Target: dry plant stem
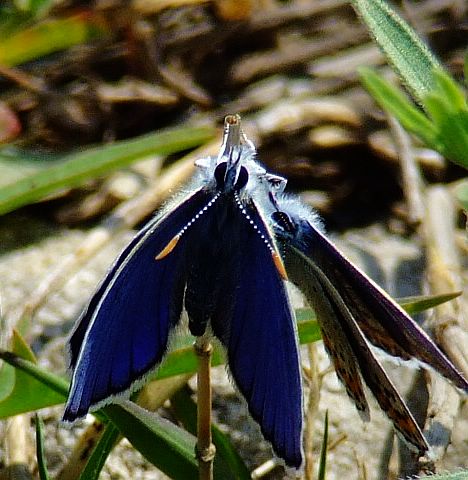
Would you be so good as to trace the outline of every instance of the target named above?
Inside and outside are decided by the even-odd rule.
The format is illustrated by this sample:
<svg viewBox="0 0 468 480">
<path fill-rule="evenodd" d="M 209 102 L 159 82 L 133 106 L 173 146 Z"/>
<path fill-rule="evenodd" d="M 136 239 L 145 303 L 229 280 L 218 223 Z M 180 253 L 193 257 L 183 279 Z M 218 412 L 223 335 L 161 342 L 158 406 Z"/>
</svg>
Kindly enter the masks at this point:
<svg viewBox="0 0 468 480">
<path fill-rule="evenodd" d="M 420 174 L 411 145 L 410 137 L 394 117 L 389 116 L 389 123 L 391 131 L 396 143 L 396 146 L 400 161 L 404 193 L 408 208 L 408 221 L 412 227 L 416 227 L 420 225 L 424 216 L 424 203 L 421 190 L 422 182 Z"/>
<path fill-rule="evenodd" d="M 267 461 L 252 471 L 251 476 L 253 480 L 259 479 L 265 476 L 272 471 L 278 466 L 278 460 L 274 458 Z"/>
<path fill-rule="evenodd" d="M 212 352 L 213 348 L 207 336 L 197 337 L 194 347 L 198 360 L 197 385 L 197 440 L 196 453 L 199 464 L 199 480 L 212 480 L 213 476 L 213 462 L 215 454 L 215 447 L 212 442 L 211 425 L 211 412 L 212 404 L 210 368 Z"/>
<path fill-rule="evenodd" d="M 395 143 L 396 152 L 400 162 L 403 189 L 407 207 L 407 221 L 412 228 L 420 230 L 425 214 L 425 209 L 423 195 L 423 183 L 411 143 L 410 137 L 395 118 L 389 115 L 388 118 L 389 127 Z M 389 475 L 400 476 L 419 469 L 415 456 L 406 458 L 407 452 L 405 446 L 402 451 L 398 452 L 394 447 L 389 458 L 388 470 Z M 412 393 L 413 398 L 420 398 L 425 396 L 423 391 L 427 387 L 422 383 L 415 382 L 416 389 Z"/>
<path fill-rule="evenodd" d="M 5 445 L 7 452 L 7 457 L 6 461 L 8 466 L 19 465 L 28 466 L 32 457 L 33 457 L 34 447 L 28 434 L 30 426 L 30 419 L 29 415 L 26 414 L 22 415 L 18 415 L 7 420 L 7 432 L 5 440 Z"/>
<path fill-rule="evenodd" d="M 21 87 L 28 90 L 41 94 L 47 93 L 47 88 L 45 83 L 43 79 L 39 78 L 15 68 L 6 66 L 0 64 L 0 75 L 16 83 Z"/>
<path fill-rule="evenodd" d="M 315 343 L 307 344 L 309 360 L 308 380 L 309 392 L 307 408 L 305 420 L 306 423 L 304 436 L 305 460 L 305 466 L 304 475 L 306 480 L 314 480 L 314 465 L 315 455 L 313 454 L 314 426 L 317 415 L 320 398 L 320 390 L 322 381 L 322 377 L 319 373 L 318 368 L 317 347 Z"/>
<path fill-rule="evenodd" d="M 425 231 L 427 247 L 427 266 L 430 289 L 432 294 L 438 294 L 444 292 L 462 290 L 462 284 L 460 274 L 460 261 L 455 240 L 455 219 L 456 211 L 453 200 L 448 190 L 441 186 L 435 186 L 427 189 L 426 200 L 426 214 Z M 433 449 L 435 458 L 434 462 L 436 469 L 443 456 L 450 440 L 450 436 L 455 418 L 458 412 L 460 400 L 458 393 L 443 379 L 428 370 L 430 381 L 430 391 L 428 411 L 428 419 L 425 426 L 426 436 Z M 437 340 L 447 354 L 464 375 L 468 376 L 468 361 L 466 347 L 468 341 L 467 320 L 460 305 L 461 300 L 457 299 L 435 308 L 435 314 L 431 320 L 431 326 Z M 425 465 L 421 465 L 422 470 L 426 469 Z"/>
</svg>

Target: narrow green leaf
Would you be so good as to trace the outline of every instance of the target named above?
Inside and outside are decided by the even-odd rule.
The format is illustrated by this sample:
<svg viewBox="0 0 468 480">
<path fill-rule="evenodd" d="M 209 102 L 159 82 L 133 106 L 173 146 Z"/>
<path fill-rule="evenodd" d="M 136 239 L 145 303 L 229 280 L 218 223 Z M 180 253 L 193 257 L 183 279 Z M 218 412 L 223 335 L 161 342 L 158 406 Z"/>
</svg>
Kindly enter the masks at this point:
<svg viewBox="0 0 468 480">
<path fill-rule="evenodd" d="M 299 340 L 300 344 L 306 344 L 315 342 L 321 340 L 321 336 L 320 327 L 315 319 L 312 321 L 306 321 L 298 322 L 298 330 Z"/>
<path fill-rule="evenodd" d="M 417 296 L 407 297 L 397 300 L 402 307 L 408 314 L 413 315 L 419 313 L 447 302 L 459 297 L 463 293 L 460 291 L 443 294 L 423 296 Z"/>
<path fill-rule="evenodd" d="M 98 480 L 102 469 L 106 461 L 106 460 L 120 436 L 120 432 L 116 426 L 110 421 L 106 426 L 104 431 L 96 445 L 88 461 L 79 478 L 81 480 Z"/>
<path fill-rule="evenodd" d="M 437 134 L 437 130 L 432 123 L 416 106 L 412 104 L 402 92 L 387 81 L 373 70 L 368 68 L 360 68 L 359 72 L 361 80 L 366 88 L 381 107 L 396 117 L 403 126 L 408 130 L 418 136 L 429 146 L 434 147 L 435 141 Z"/>
<path fill-rule="evenodd" d="M 42 166 L 38 164 L 34 164 L 33 162 L 11 161 L 3 159 L 0 151 L 0 188 L 7 184 L 11 184 L 40 170 L 43 168 L 47 168 L 49 165 Z"/>
<path fill-rule="evenodd" d="M 325 413 L 324 428 L 324 433 L 322 439 L 321 451 L 319 467 L 318 472 L 318 477 L 317 475 L 318 480 L 325 480 L 326 476 L 327 451 L 328 445 L 328 408 Z"/>
<path fill-rule="evenodd" d="M 232 445 L 228 438 L 216 425 L 212 425 L 212 432 L 213 442 L 216 447 L 216 454 L 214 462 L 214 479 L 225 480 L 249 480 L 251 477 L 250 473 L 242 459 Z M 187 430 L 194 435 L 196 435 L 197 427 L 197 407 L 195 402 L 193 401 L 187 388 L 181 388 L 171 399 L 171 405 L 177 418 Z"/>
<path fill-rule="evenodd" d="M 3 364 L 0 368 L 0 406 L 4 399 L 10 396 L 13 391 L 15 384 L 16 378 L 15 369 L 11 365 L 7 364 Z"/>
<path fill-rule="evenodd" d="M 451 108 L 452 111 L 462 110 L 467 108 L 466 98 L 462 89 L 449 74 L 442 70 L 434 70 L 434 78 L 435 76 L 437 86 L 436 91 L 445 100 L 447 107 Z"/>
<path fill-rule="evenodd" d="M 69 48 L 74 45 L 84 43 L 105 33 L 106 27 L 95 18 L 94 20 L 90 15 L 79 14 L 66 18 L 49 19 L 16 32 L 9 36 L 0 39 L 0 63 L 9 66 L 15 66 L 41 57 L 48 54 Z"/>
<path fill-rule="evenodd" d="M 449 113 L 450 111 L 446 101 L 441 95 L 435 92 L 432 92 L 425 96 L 424 104 L 426 111 L 433 121 L 435 127 L 438 131 L 438 135 L 440 135 L 440 127 Z"/>
<path fill-rule="evenodd" d="M 122 141 L 106 146 L 100 146 L 66 156 L 60 164 L 55 165 L 0 189 L 0 214 L 4 214 L 22 206 L 38 201 L 47 195 L 61 189 L 78 185 L 89 179 L 103 175 L 115 169 L 124 167 L 139 159 L 152 155 L 159 154 L 164 155 L 188 149 L 199 145 L 212 138 L 215 130 L 205 127 L 184 127 L 160 131 L 130 140 Z"/>
<path fill-rule="evenodd" d="M 49 478 L 45 456 L 44 447 L 44 437 L 43 433 L 44 427 L 43 422 L 41 417 L 36 413 L 35 417 L 36 429 L 36 451 L 38 467 L 39 475 L 40 480 L 49 480 Z"/>
<path fill-rule="evenodd" d="M 10 365 L 4 364 L 1 369 L 17 367 L 14 371 L 15 379 L 14 387 L 9 395 L 0 402 L 0 418 L 4 418 L 21 413 L 32 411 L 48 406 L 57 404 L 63 402 L 68 390 L 66 381 L 58 377 L 43 370 L 35 364 L 35 358 L 27 345 L 16 331 L 13 336 L 12 345 L 12 352 L 0 351 L 0 358 Z"/>
<path fill-rule="evenodd" d="M 432 117 L 434 125 L 437 130 L 437 142 L 439 146 L 439 150 L 444 156 L 468 169 L 468 110 L 465 103 L 464 97 L 460 98 L 455 91 L 456 87 L 450 91 L 451 80 L 445 83 L 445 91 L 436 91 L 427 95 L 424 100 L 424 104 L 427 112 Z"/>
<path fill-rule="evenodd" d="M 143 456 L 167 475 L 175 479 L 183 479 L 198 478 L 198 467 L 195 452 L 196 438 L 184 430 L 156 414 L 151 413 L 128 401 L 123 403 L 105 407 L 106 414 L 122 433 Z"/>
<path fill-rule="evenodd" d="M 453 112 L 446 111 L 444 116 L 440 119 L 438 124 L 439 132 L 438 136 L 442 154 L 454 162 L 468 169 L 468 110 L 463 111 Z"/>
<path fill-rule="evenodd" d="M 376 41 L 387 57 L 389 61 L 396 69 L 417 101 L 422 102 L 424 96 L 436 87 L 433 71 L 437 68 L 442 69 L 439 63 L 429 49 L 421 40 L 413 29 L 383 0 L 352 0 L 352 4 L 369 29 Z"/>
</svg>

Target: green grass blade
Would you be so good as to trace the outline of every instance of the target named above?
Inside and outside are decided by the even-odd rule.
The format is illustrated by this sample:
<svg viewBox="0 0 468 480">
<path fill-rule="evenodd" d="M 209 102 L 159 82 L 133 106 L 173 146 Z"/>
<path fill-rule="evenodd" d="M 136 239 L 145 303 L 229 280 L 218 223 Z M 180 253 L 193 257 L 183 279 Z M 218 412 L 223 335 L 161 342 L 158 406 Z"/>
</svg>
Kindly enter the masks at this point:
<svg viewBox="0 0 468 480">
<path fill-rule="evenodd" d="M 36 451 L 38 467 L 39 475 L 40 480 L 49 480 L 49 477 L 45 458 L 44 445 L 44 437 L 43 433 L 44 427 L 43 422 L 41 417 L 36 413 L 35 417 L 36 429 Z"/>
<path fill-rule="evenodd" d="M 365 23 L 389 61 L 397 71 L 417 101 L 422 102 L 423 97 L 435 87 L 434 68 L 441 68 L 440 64 L 425 44 L 421 40 L 416 33 L 384 0 L 351 0 L 352 4 Z"/>
<path fill-rule="evenodd" d="M 434 76 L 436 80 L 436 86 L 437 84 L 436 92 L 445 99 L 448 108 L 451 108 L 452 111 L 463 110 L 467 110 L 467 103 L 464 92 L 454 79 L 444 71 L 438 69 L 434 71 Z"/>
<path fill-rule="evenodd" d="M 4 398 L 0 401 L 0 418 L 6 418 L 17 414 L 36 410 L 43 407 L 62 403 L 66 397 L 68 390 L 68 382 L 42 369 L 35 364 L 35 358 L 27 345 L 21 337 L 15 332 L 12 343 L 12 352 L 0 351 L 0 358 L 4 360 L 7 364 L 2 365 L 2 369 L 13 369 L 14 373 L 14 383 L 9 395 Z"/>
<path fill-rule="evenodd" d="M 101 437 L 97 443 L 88 461 L 79 478 L 81 480 L 98 480 L 102 469 L 104 466 L 106 460 L 120 436 L 120 432 L 116 426 L 110 422 L 105 427 L 105 429 Z"/>
<path fill-rule="evenodd" d="M 106 29 L 102 24 L 88 15 L 79 14 L 65 18 L 61 18 L 49 19 L 17 31 L 12 34 L 0 39 L 0 63 L 9 66 L 15 66 L 41 57 L 48 54 L 66 49 L 72 46 L 86 42 L 104 34 Z"/>
<path fill-rule="evenodd" d="M 128 401 L 118 405 L 110 405 L 105 408 L 106 414 L 120 431 L 145 458 L 170 477 L 176 479 L 183 479 L 198 478 L 198 466 L 195 453 L 196 438 L 184 430 L 154 413 L 149 412 Z"/>
<path fill-rule="evenodd" d="M 434 147 L 437 134 L 437 130 L 430 120 L 414 105 L 407 98 L 399 89 L 395 87 L 374 71 L 368 68 L 360 68 L 359 72 L 361 80 L 366 88 L 381 107 L 396 117 L 403 127 L 418 136 L 429 146 Z"/>
<path fill-rule="evenodd" d="M 463 167 L 468 169 L 468 110 L 465 111 L 451 112 L 446 111 L 438 126 L 439 128 L 439 143 L 441 146 L 441 153 L 454 162 Z"/>
<path fill-rule="evenodd" d="M 161 365 L 155 377 L 157 379 L 162 379 L 186 373 L 196 373 L 198 364 L 196 356 L 192 346 L 178 349 L 168 355 Z M 213 353 L 212 362 L 213 367 L 224 363 L 224 358 L 222 353 L 216 348 Z"/>
<path fill-rule="evenodd" d="M 326 476 L 327 451 L 328 445 L 328 410 L 326 410 L 324 424 L 324 431 L 321 448 L 320 460 L 317 479 L 320 480 L 325 480 Z"/>
<path fill-rule="evenodd" d="M 195 147 L 209 140 L 214 134 L 214 129 L 206 127 L 184 127 L 159 131 L 130 140 L 122 141 L 109 145 L 92 148 L 85 151 L 71 154 L 65 157 L 62 162 L 16 182 L 0 188 L 0 214 L 4 214 L 22 206 L 38 201 L 47 195 L 62 189 L 79 185 L 86 180 L 106 174 L 115 169 L 124 167 L 139 159 L 156 154 L 165 155 Z"/>
<path fill-rule="evenodd" d="M 468 169 L 468 109 L 463 104 L 461 108 L 456 108 L 456 103 L 461 104 L 460 98 L 454 98 L 457 94 L 453 91 L 448 93 L 444 92 L 436 92 L 429 94 L 425 97 L 424 103 L 426 110 L 432 118 L 437 131 L 437 139 L 438 149 L 444 156 Z"/>
<path fill-rule="evenodd" d="M 460 291 L 443 294 L 422 296 L 417 296 L 407 297 L 397 300 L 402 307 L 408 314 L 413 315 L 430 309 L 459 297 L 463 293 Z"/>
</svg>

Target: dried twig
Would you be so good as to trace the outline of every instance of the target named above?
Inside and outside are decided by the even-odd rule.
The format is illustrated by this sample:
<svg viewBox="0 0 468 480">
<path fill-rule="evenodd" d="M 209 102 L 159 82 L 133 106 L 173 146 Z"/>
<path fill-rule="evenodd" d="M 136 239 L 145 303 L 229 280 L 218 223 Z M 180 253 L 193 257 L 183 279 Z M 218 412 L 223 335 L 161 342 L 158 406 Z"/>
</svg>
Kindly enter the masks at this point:
<svg viewBox="0 0 468 480">
<path fill-rule="evenodd" d="M 441 186 L 433 186 L 427 190 L 426 199 L 426 217 L 425 228 L 427 247 L 427 265 L 430 288 L 432 294 L 437 294 L 448 291 L 456 291 L 461 289 L 460 265 L 455 240 L 455 207 L 452 199 L 447 189 Z M 458 412 L 460 401 L 458 393 L 437 375 L 429 370 L 430 384 L 430 394 L 428 410 L 428 417 L 425 428 L 426 435 L 434 453 L 434 463 L 437 468 L 450 441 L 450 436 L 455 418 Z M 431 320 L 431 327 L 439 343 L 451 359 L 464 375 L 468 377 L 468 361 L 466 347 L 468 340 L 466 319 L 457 299 L 436 308 L 435 313 Z M 425 471 L 433 466 L 422 465 L 421 469 Z"/>
<path fill-rule="evenodd" d="M 418 167 L 415 160 L 409 136 L 394 117 L 389 116 L 388 121 L 392 132 L 395 139 L 400 160 L 403 188 L 408 208 L 408 215 L 407 220 L 412 227 L 416 227 L 420 225 L 424 216 L 424 203 L 422 195 L 422 181 Z"/>
</svg>

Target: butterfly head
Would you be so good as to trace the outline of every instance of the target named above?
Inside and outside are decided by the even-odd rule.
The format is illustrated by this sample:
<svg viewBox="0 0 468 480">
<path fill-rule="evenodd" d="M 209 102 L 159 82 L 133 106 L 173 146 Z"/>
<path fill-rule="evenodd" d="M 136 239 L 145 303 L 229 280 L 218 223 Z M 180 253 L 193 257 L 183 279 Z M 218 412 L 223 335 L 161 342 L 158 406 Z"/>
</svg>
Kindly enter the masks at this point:
<svg viewBox="0 0 468 480">
<path fill-rule="evenodd" d="M 265 169 L 256 162 L 256 150 L 254 145 L 247 137 L 242 130 L 241 125 L 241 120 L 239 115 L 229 115 L 225 118 L 224 127 L 224 135 L 222 144 L 218 155 L 197 160 L 196 165 L 200 170 L 203 181 L 208 188 L 212 188 L 221 193 L 231 193 L 236 192 L 244 196 L 244 194 L 251 197 L 254 190 L 258 188 L 264 178 L 268 175 Z"/>
</svg>

